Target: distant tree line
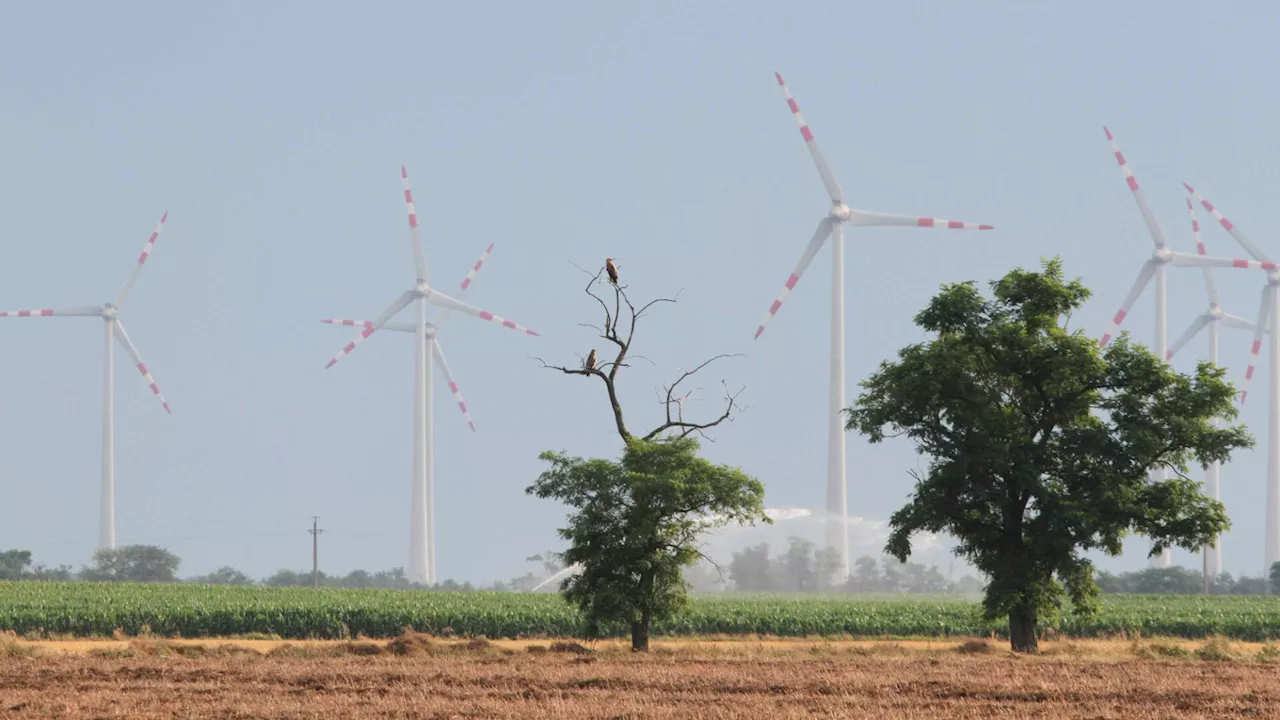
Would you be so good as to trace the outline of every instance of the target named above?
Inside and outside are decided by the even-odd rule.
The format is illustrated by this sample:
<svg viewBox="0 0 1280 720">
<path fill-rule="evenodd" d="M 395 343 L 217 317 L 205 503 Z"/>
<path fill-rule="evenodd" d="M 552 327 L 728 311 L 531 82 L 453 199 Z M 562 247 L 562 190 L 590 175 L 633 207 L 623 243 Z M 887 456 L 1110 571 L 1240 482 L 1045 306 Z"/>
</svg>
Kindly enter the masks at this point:
<svg viewBox="0 0 1280 720">
<path fill-rule="evenodd" d="M 984 582 L 967 574 L 953 581 L 944 576 L 936 566 L 865 556 L 858 558 L 846 579 L 836 554 L 800 537 L 790 537 L 786 550 L 776 555 L 766 542 L 735 552 L 726 568 L 702 562 L 685 571 L 685 580 L 696 591 L 876 593 L 981 593 Z M 311 587 L 312 572 L 283 569 L 258 581 L 227 565 L 208 574 L 180 579 L 177 574 L 181 559 L 164 548 L 146 545 L 131 545 L 96 551 L 92 563 L 75 570 L 67 564 L 51 568 L 35 562 L 30 550 L 0 550 L 0 581 L 180 582 L 217 585 L 257 585 L 271 587 Z M 1097 571 L 1096 581 L 1102 593 L 1161 594 L 1201 594 L 1204 589 L 1202 572 L 1179 567 L 1144 569 L 1120 573 Z M 429 589 L 447 591 L 557 591 L 558 583 L 545 581 L 565 569 L 555 552 L 544 552 L 525 559 L 540 566 L 540 572 L 531 571 L 510 580 L 480 587 L 447 579 Z M 357 568 L 344 575 L 317 574 L 320 587 L 330 588 L 428 589 L 425 585 L 410 582 L 401 567 L 371 572 Z M 1226 573 L 1210 579 L 1209 594 L 1236 595 L 1280 594 L 1280 563 L 1275 563 L 1267 579 Z"/>
<path fill-rule="evenodd" d="M 1169 568 L 1150 568 L 1117 574 L 1101 571 L 1097 573 L 1096 580 L 1101 592 L 1108 593 L 1161 594 L 1200 594 L 1204 592 L 1203 572 L 1174 566 Z M 1243 595 L 1280 594 L 1280 561 L 1272 565 L 1268 578 L 1241 575 L 1238 579 L 1226 572 L 1210 579 L 1208 593 L 1218 595 Z"/>
<path fill-rule="evenodd" d="M 812 542 L 795 536 L 788 538 L 788 547 L 780 554 L 772 555 L 770 545 L 763 543 L 734 553 L 728 567 L 728 578 L 732 590 L 759 592 L 838 592 L 861 593 L 974 593 L 982 591 L 982 582 L 966 574 L 953 583 L 935 567 L 911 562 L 904 563 L 888 557 L 878 559 L 864 555 L 855 561 L 852 572 L 845 578 L 837 552 L 824 548 L 819 548 Z"/>
</svg>

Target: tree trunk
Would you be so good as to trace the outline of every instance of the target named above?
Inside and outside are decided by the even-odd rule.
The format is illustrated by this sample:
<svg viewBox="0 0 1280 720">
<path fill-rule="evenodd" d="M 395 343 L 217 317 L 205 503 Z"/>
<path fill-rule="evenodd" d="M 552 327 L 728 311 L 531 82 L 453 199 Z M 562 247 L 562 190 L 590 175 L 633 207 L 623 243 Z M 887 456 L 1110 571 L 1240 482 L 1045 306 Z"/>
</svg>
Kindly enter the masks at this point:
<svg viewBox="0 0 1280 720">
<path fill-rule="evenodd" d="M 1038 654 L 1037 621 L 1036 609 L 1032 607 L 1019 607 L 1010 611 L 1009 615 L 1010 637 L 1013 652 L 1034 654 Z"/>
<path fill-rule="evenodd" d="M 650 624 L 651 618 L 649 612 L 642 613 L 641 619 L 632 623 L 631 629 L 632 641 L 632 651 L 637 652 L 649 652 L 649 646 Z"/>
</svg>

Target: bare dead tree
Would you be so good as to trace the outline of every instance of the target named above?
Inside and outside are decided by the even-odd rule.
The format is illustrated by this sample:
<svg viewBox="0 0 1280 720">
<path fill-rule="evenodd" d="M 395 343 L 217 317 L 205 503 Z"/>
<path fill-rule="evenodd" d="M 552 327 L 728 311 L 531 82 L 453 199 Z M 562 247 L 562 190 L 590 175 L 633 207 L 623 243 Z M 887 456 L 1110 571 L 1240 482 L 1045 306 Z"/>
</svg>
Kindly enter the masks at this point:
<svg viewBox="0 0 1280 720">
<path fill-rule="evenodd" d="M 720 380 L 724 391 L 723 407 L 720 413 L 701 422 L 686 418 L 684 403 L 690 399 L 693 391 L 685 391 L 681 384 L 717 360 L 740 356 L 736 354 L 721 354 L 708 359 L 690 370 L 683 371 L 672 383 L 663 385 L 659 403 L 664 407 L 664 420 L 649 432 L 637 436 L 629 431 L 624 420 L 624 411 L 617 392 L 619 371 L 635 359 L 649 359 L 631 352 L 637 324 L 655 306 L 667 303 L 675 304 L 680 296 L 656 298 L 638 307 L 630 300 L 625 286 L 603 280 L 604 268 L 593 273 L 578 267 L 591 278 L 583 291 L 595 301 L 603 315 L 602 325 L 582 323 L 578 325 L 596 330 L 600 337 L 616 348 L 617 352 L 612 360 L 588 367 L 581 354 L 579 367 L 551 365 L 540 358 L 535 358 L 543 367 L 571 375 L 597 377 L 604 383 L 618 434 L 625 441 L 634 437 L 650 441 L 665 433 L 681 437 L 696 433 L 709 440 L 704 431 L 732 419 L 735 412 L 744 409 L 737 400 L 745 388 L 732 391 L 726 381 Z"/>
</svg>

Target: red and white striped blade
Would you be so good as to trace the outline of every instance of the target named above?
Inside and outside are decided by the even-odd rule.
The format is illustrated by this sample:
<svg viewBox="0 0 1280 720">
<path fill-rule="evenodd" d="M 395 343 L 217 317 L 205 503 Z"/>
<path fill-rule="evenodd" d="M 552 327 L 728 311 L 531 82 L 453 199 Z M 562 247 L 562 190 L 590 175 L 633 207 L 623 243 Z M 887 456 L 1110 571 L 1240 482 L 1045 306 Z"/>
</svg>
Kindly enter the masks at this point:
<svg viewBox="0 0 1280 720">
<path fill-rule="evenodd" d="M 320 321 L 329 324 L 350 327 L 371 327 L 375 324 L 370 320 L 356 320 L 333 318 L 328 318 Z M 383 330 L 413 333 L 415 329 L 412 323 L 406 322 L 390 321 L 384 324 L 378 329 Z"/>
<path fill-rule="evenodd" d="M 1112 338 L 1128 313 L 1133 304 L 1154 275 L 1158 264 L 1153 260 L 1148 260 L 1143 265 L 1130 291 L 1124 300 L 1120 309 L 1114 317 L 1107 331 L 1099 340 L 1099 347 L 1105 347 Z"/>
<path fill-rule="evenodd" d="M 102 306 L 77 306 L 79 307 L 7 311 L 0 311 L 0 317 L 39 317 L 62 316 L 102 316 L 103 310 Z"/>
<path fill-rule="evenodd" d="M 494 243 L 491 243 L 485 250 L 464 279 L 460 285 L 460 289 L 456 297 L 460 300 L 463 298 L 476 276 L 494 247 Z M 437 324 L 438 326 L 443 325 L 452 313 L 451 309 L 446 308 L 442 312 Z"/>
<path fill-rule="evenodd" d="M 432 291 L 426 298 L 428 302 L 446 309 L 450 309 L 480 318 L 529 335 L 538 336 L 537 332 L 506 319 L 499 317 L 488 311 L 479 309 L 461 301 L 435 291 Z"/>
<path fill-rule="evenodd" d="M 843 193 L 839 184 L 816 143 L 810 130 L 801 113 L 797 103 L 792 97 L 786 84 L 780 74 L 775 72 L 775 76 L 787 103 L 799 128 L 801 134 L 820 174 L 823 183 L 833 203 L 838 205 L 843 203 Z"/>
<path fill-rule="evenodd" d="M 1249 360 L 1241 390 L 1240 401 L 1242 405 L 1247 398 L 1249 386 L 1257 366 L 1261 347 L 1262 336 L 1268 329 L 1272 304 L 1271 299 L 1275 288 L 1268 283 L 1262 289 L 1258 318 L 1254 328 Z"/>
<path fill-rule="evenodd" d="M 404 190 L 404 197 L 407 209 L 415 267 L 419 280 L 426 281 L 428 277 L 428 271 L 421 243 L 419 225 L 406 168 L 402 164 L 402 175 Z"/>
<path fill-rule="evenodd" d="M 769 310 L 756 331 L 753 339 L 758 339 L 767 325 L 773 318 L 795 287 L 803 273 L 811 263 L 819 250 L 838 224 L 835 219 L 828 217 L 821 220 L 810 242 L 805 249 L 796 267 L 773 302 Z"/>
<path fill-rule="evenodd" d="M 165 398 L 158 387 L 150 371 L 144 363 L 137 349 L 129 338 L 125 329 L 121 322 L 117 319 L 113 324 L 113 333 L 134 362 L 135 366 L 153 393 L 160 402 L 165 411 L 171 414 L 171 410 Z"/>
<path fill-rule="evenodd" d="M 476 429 L 468 409 L 462 397 L 445 358 L 438 339 L 432 343 L 433 351 L 433 356 L 440 367 L 457 404 L 470 428 L 476 433 Z"/>
<path fill-rule="evenodd" d="M 1170 359 L 1201 331 L 1213 319 L 1207 314 L 1202 314 L 1194 320 L 1186 330 L 1166 351 L 1166 360 Z"/>
<path fill-rule="evenodd" d="M 1246 251 L 1254 258 L 1261 261 L 1269 261 L 1268 256 L 1246 236 L 1213 205 L 1188 184 L 1184 183 L 1184 186 L 1193 196 Z"/>
<path fill-rule="evenodd" d="M 138 277 L 149 257 L 163 229 L 164 224 L 167 219 L 167 210 L 155 227 L 138 258 L 134 268 L 120 292 L 114 304 L 118 307 L 122 306 L 125 300 L 131 292 Z"/>
<path fill-rule="evenodd" d="M 1197 253 L 1201 256 L 1207 256 L 1207 251 L 1202 236 L 1200 227 L 1194 210 L 1194 206 L 1190 199 L 1187 199 L 1188 211 L 1196 243 Z M 1220 304 L 1220 297 L 1211 270 L 1205 266 L 1202 271 L 1207 293 L 1211 303 L 1215 305 Z"/>
<path fill-rule="evenodd" d="M 349 354 L 360 344 L 384 324 L 413 301 L 419 295 L 414 291 L 405 291 L 370 325 L 363 326 L 361 332 L 329 361 L 325 368 L 330 368 L 345 356 Z"/>
<path fill-rule="evenodd" d="M 1112 147 L 1116 159 L 1139 208 L 1154 244 L 1158 248 L 1166 247 L 1166 240 L 1149 206 L 1141 189 L 1109 129 L 1104 126 L 1104 131 Z"/>
<path fill-rule="evenodd" d="M 367 320 L 358 320 L 334 318 L 321 319 L 321 322 L 334 325 L 339 325 L 349 327 L 373 327 L 373 321 Z"/>
<path fill-rule="evenodd" d="M 854 209 L 849 222 L 856 226 L 887 226 L 920 227 L 943 229 L 974 230 L 988 230 L 995 229 L 991 225 L 935 218 L 872 212 Z"/>
<path fill-rule="evenodd" d="M 1173 252 L 1171 256 L 1172 264 L 1179 267 L 1198 267 L 1207 268 L 1216 267 L 1263 270 L 1275 270 L 1279 267 L 1276 263 L 1236 258 L 1212 257 Z"/>
</svg>

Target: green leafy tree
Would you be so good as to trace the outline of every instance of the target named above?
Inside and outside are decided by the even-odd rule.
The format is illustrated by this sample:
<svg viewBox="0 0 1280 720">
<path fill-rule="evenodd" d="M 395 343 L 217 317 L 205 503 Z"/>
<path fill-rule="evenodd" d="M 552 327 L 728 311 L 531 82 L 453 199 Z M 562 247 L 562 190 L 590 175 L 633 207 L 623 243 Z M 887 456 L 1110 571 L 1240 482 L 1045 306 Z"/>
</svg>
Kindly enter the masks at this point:
<svg viewBox="0 0 1280 720">
<path fill-rule="evenodd" d="M 0 552 L 0 580 L 15 580 L 22 579 L 28 572 L 32 564 L 32 552 L 25 550 L 8 550 Z"/>
<path fill-rule="evenodd" d="M 599 636 L 602 625 L 619 621 L 630 625 L 633 650 L 648 651 L 651 622 L 667 618 L 685 607 L 689 595 L 681 573 L 704 557 L 699 550 L 699 538 L 709 530 L 732 523 L 767 521 L 763 506 L 763 485 L 736 468 L 714 464 L 697 456 L 698 442 L 688 437 L 657 440 L 630 439 L 620 461 L 574 457 L 562 453 L 544 452 L 540 458 L 551 465 L 527 491 L 541 498 L 556 498 L 573 508 L 566 527 L 558 531 L 570 548 L 561 554 L 565 561 L 582 569 L 562 582 L 562 593 L 585 614 L 588 637 Z"/>
<path fill-rule="evenodd" d="M 242 572 L 226 565 L 207 575 L 193 578 L 187 582 L 201 584 L 228 585 L 251 585 L 255 582 Z"/>
<path fill-rule="evenodd" d="M 741 390 L 731 393 L 726 383 L 723 411 L 702 422 L 686 415 L 685 403 L 697 400 L 684 383 L 724 354 L 684 371 L 659 394 L 664 417 L 651 431 L 637 436 L 628 429 L 619 389 L 619 373 L 638 357 L 631 353 L 637 324 L 656 305 L 676 302 L 676 298 L 659 298 L 636 307 L 613 271 L 609 280 L 598 270 L 584 288 L 603 316 L 600 325 L 590 325 L 614 351 L 609 361 L 592 349 L 578 365 L 543 367 L 601 381 L 614 426 L 625 447 L 619 460 L 587 459 L 549 451 L 539 457 L 551 465 L 526 491 L 539 497 L 557 499 L 572 507 L 567 526 L 558 531 L 570 546 L 559 558 L 581 569 L 561 582 L 562 594 L 585 614 L 587 635 L 598 635 L 603 624 L 618 622 L 630 625 L 633 650 L 648 651 L 651 621 L 673 615 L 687 603 L 688 586 L 682 574 L 702 557 L 698 539 L 709 530 L 731 523 L 771 522 L 763 512 L 763 484 L 736 468 L 714 464 L 698 456 L 699 444 L 694 437 L 732 418 Z"/>
<path fill-rule="evenodd" d="M 177 556 L 162 548 L 145 545 L 129 545 L 114 549 L 100 548 L 94 555 L 94 565 L 82 570 L 81 576 L 83 580 L 112 582 L 173 582 L 177 580 L 176 575 L 180 560 Z"/>
<path fill-rule="evenodd" d="M 1271 594 L 1280 594 L 1280 562 L 1274 562 L 1269 570 L 1269 589 Z"/>
<path fill-rule="evenodd" d="M 1188 462 L 1226 461 L 1232 450 L 1253 444 L 1243 427 L 1214 428 L 1213 418 L 1234 418 L 1233 394 L 1222 369 L 1202 362 L 1193 376 L 1181 375 L 1123 334 L 1103 352 L 1083 332 L 1067 330 L 1066 321 L 1090 294 L 1078 280 L 1065 281 L 1059 260 L 1051 260 L 1038 273 L 1016 269 L 992 284 L 994 298 L 985 298 L 971 282 L 947 285 L 915 319 L 934 339 L 906 347 L 862 384 L 863 390 L 846 424 L 878 443 L 888 436 L 907 436 L 929 460 L 907 505 L 893 515 L 886 551 L 903 561 L 911 554 L 911 537 L 918 532 L 945 532 L 958 539 L 957 550 L 989 578 L 983 601 L 987 617 L 1008 616 L 1013 650 L 1036 652 L 1038 622 L 1056 618 L 1065 588 L 1077 613 L 1095 613 L 1097 589 L 1085 551 L 1098 550 L 1116 556 L 1127 533 L 1136 532 L 1151 537 L 1153 555 L 1173 545 L 1196 550 L 1230 526 L 1221 504 L 1203 495 L 1200 485 L 1186 476 Z M 1172 479 L 1157 482 L 1148 475 L 1155 467 L 1174 470 Z"/>
</svg>

